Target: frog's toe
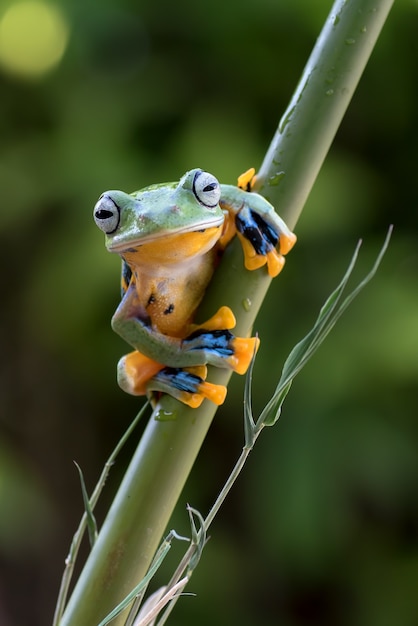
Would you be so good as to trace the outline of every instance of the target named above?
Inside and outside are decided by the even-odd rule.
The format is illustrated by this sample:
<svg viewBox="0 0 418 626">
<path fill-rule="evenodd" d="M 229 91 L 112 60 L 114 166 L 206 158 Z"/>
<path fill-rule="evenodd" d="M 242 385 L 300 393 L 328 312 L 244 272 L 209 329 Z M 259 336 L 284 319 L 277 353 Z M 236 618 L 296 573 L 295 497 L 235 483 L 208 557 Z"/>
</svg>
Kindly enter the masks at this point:
<svg viewBox="0 0 418 626">
<path fill-rule="evenodd" d="M 250 191 L 254 185 L 255 179 L 255 168 L 252 167 L 238 177 L 237 186 L 242 189 L 246 191 Z"/>
<path fill-rule="evenodd" d="M 258 337 L 252 338 L 239 338 L 235 337 L 232 341 L 233 354 L 229 356 L 227 360 L 232 369 L 239 374 L 245 374 L 250 364 L 252 359 L 257 351 L 260 344 Z"/>
<path fill-rule="evenodd" d="M 258 269 L 266 264 L 266 257 L 261 254 L 257 254 L 251 242 L 244 236 L 239 232 L 237 234 L 240 240 L 242 247 L 244 255 L 244 262 L 246 269 L 252 271 Z"/>
<path fill-rule="evenodd" d="M 147 390 L 147 382 L 152 379 L 163 366 L 137 351 L 134 351 L 120 358 L 117 368 L 117 377 L 119 386 L 126 392 L 132 395 L 145 395 Z"/>
<path fill-rule="evenodd" d="M 192 326 L 191 332 L 198 330 L 205 330 L 210 331 L 226 329 L 228 330 L 234 328 L 236 324 L 236 319 L 231 309 L 226 306 L 222 306 L 210 319 L 201 324 Z"/>
<path fill-rule="evenodd" d="M 282 270 L 285 263 L 285 259 L 283 255 L 278 252 L 274 247 L 273 249 L 266 253 L 266 257 L 268 272 L 271 277 L 276 277 Z"/>
<path fill-rule="evenodd" d="M 279 248 L 281 254 L 285 255 L 292 249 L 295 244 L 297 240 L 297 236 L 293 233 L 289 231 L 286 235 L 284 232 L 280 233 L 279 242 Z"/>
<path fill-rule="evenodd" d="M 218 406 L 223 404 L 225 400 L 227 393 L 226 387 L 222 385 L 218 385 L 204 381 L 199 387 L 199 392 L 202 398 L 206 398 L 211 401 Z"/>
<path fill-rule="evenodd" d="M 224 402 L 226 395 L 226 387 L 210 383 L 205 380 L 207 369 L 205 366 L 190 368 L 165 368 L 158 372 L 147 385 L 147 391 L 158 391 L 166 393 L 193 408 L 198 408 L 206 397 L 219 406 Z"/>
<path fill-rule="evenodd" d="M 281 271 L 285 263 L 285 259 L 283 255 L 289 251 L 296 241 L 286 237 L 280 239 L 280 252 L 278 252 L 276 248 L 271 246 L 262 253 L 257 253 L 251 242 L 242 235 L 238 234 L 241 241 L 244 254 L 244 261 L 246 269 L 253 271 L 267 264 L 268 273 L 272 277 L 276 277 Z"/>
</svg>

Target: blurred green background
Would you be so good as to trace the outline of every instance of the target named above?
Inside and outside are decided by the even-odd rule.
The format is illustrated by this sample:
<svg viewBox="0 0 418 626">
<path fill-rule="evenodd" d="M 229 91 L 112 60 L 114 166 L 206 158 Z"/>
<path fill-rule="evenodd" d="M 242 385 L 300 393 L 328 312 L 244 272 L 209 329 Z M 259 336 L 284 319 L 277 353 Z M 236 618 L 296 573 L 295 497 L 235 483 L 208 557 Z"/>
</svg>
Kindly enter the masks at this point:
<svg viewBox="0 0 418 626">
<path fill-rule="evenodd" d="M 1 626 L 49 625 L 70 540 L 83 508 L 74 460 L 81 466 L 91 489 L 112 447 L 138 410 L 140 402 L 121 393 L 115 382 L 115 364 L 127 348 L 108 325 L 119 298 L 119 261 L 105 252 L 102 235 L 92 221 L 92 207 L 101 192 L 112 187 L 130 191 L 152 183 L 178 179 L 188 168 L 203 167 L 229 183 L 250 166 L 258 167 L 332 4 L 329 0 L 187 1 L 70 0 L 48 4 L 8 0 L 0 6 L 1 369 L 0 386 L 0 619 Z M 416 626 L 418 620 L 418 315 L 417 187 L 418 5 L 416 0 L 397 0 L 297 228 L 299 240 L 280 278 L 274 283 L 256 326 L 262 341 L 255 372 L 254 404 L 261 409 L 274 387 L 286 352 L 309 330 L 324 299 L 340 280 L 358 239 L 364 238 L 358 275 L 367 272 L 391 222 L 395 225 L 393 241 L 376 278 L 351 308 L 295 384 L 278 425 L 262 435 L 237 486 L 211 530 L 212 538 L 188 590 L 198 595 L 180 600 L 172 624 Z M 242 447 L 242 379 L 234 378 L 226 404 L 218 413 L 171 526 L 187 535 L 186 501 L 206 513 Z M 133 440 L 113 469 L 98 516 L 99 524 L 135 444 Z"/>
</svg>

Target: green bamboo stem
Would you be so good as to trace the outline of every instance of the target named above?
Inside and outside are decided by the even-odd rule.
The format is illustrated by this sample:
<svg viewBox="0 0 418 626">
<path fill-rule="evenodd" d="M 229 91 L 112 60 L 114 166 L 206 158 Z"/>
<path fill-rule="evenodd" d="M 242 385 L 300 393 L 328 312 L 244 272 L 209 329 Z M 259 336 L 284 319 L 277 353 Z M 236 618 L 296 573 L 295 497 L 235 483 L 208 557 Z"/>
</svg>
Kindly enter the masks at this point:
<svg viewBox="0 0 418 626">
<path fill-rule="evenodd" d="M 394 0 L 341 0 L 335 2 L 304 70 L 302 77 L 282 118 L 258 174 L 255 189 L 269 200 L 274 205 L 290 227 L 294 227 L 344 115 L 385 22 Z"/>
<path fill-rule="evenodd" d="M 160 541 L 216 411 L 216 407 L 206 401 L 198 410 L 188 408 L 165 395 L 151 417 L 91 553 L 77 583 L 61 622 L 61 626 L 94 626 L 121 601 L 144 576 Z M 257 177 L 256 189 L 271 201 L 290 227 L 294 227 L 388 14 L 394 0 L 336 0 L 307 65 L 294 96 L 282 120 Z M 257 314 L 271 281 L 265 270 L 250 273 L 243 268 L 242 252 L 236 241 L 227 250 L 199 310 L 199 319 L 206 319 L 221 305 L 229 305 L 237 317 L 236 335 L 244 336 L 250 333 Z M 207 378 L 212 382 L 227 385 L 231 372 L 211 368 Z M 121 626 L 126 618 L 126 612 L 111 623 Z"/>
</svg>

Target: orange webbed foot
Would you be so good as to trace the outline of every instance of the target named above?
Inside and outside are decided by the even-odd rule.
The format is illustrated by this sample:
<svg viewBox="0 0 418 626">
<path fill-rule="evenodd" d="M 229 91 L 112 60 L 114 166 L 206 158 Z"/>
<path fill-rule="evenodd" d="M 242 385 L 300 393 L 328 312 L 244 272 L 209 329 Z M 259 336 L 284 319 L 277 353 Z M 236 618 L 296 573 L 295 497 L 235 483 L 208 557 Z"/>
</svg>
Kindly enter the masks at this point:
<svg viewBox="0 0 418 626">
<path fill-rule="evenodd" d="M 227 359 L 232 369 L 239 374 L 245 374 L 250 364 L 260 345 L 260 341 L 258 337 L 248 338 L 243 338 L 235 337 L 232 342 L 234 353 Z"/>
<path fill-rule="evenodd" d="M 147 389 L 148 392 L 156 391 L 167 393 L 178 400 L 192 408 L 198 408 L 202 403 L 205 398 L 219 405 L 223 403 L 225 399 L 227 391 L 225 386 L 212 384 L 206 381 L 207 370 L 206 366 L 199 366 L 187 368 L 164 368 L 153 378 L 149 382 Z"/>
<path fill-rule="evenodd" d="M 201 324 L 192 324 L 189 332 L 191 333 L 197 330 L 202 329 L 210 331 L 217 330 L 231 329 L 235 327 L 236 323 L 236 319 L 231 309 L 226 306 L 221 306 L 218 310 L 211 318 L 205 322 Z"/>
<path fill-rule="evenodd" d="M 117 368 L 117 375 L 119 386 L 127 393 L 138 396 L 142 395 L 146 395 L 148 382 L 165 366 L 156 362 L 136 350 L 120 358 Z"/>
<path fill-rule="evenodd" d="M 237 186 L 245 191 L 251 191 L 256 179 L 255 172 L 255 168 L 252 167 L 238 177 Z"/>
</svg>

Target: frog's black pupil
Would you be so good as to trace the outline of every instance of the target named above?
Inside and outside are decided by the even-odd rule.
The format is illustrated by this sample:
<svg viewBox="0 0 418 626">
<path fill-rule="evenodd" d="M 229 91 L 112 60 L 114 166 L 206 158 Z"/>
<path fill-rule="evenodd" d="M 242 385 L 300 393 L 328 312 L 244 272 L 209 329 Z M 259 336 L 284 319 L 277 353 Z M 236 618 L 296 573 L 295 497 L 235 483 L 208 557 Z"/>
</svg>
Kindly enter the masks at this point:
<svg viewBox="0 0 418 626">
<path fill-rule="evenodd" d="M 113 213 L 112 212 L 105 209 L 101 209 L 96 212 L 96 217 L 100 220 L 105 220 L 110 218 L 113 217 Z"/>
<path fill-rule="evenodd" d="M 210 192 L 214 190 L 217 186 L 216 183 L 212 183 L 208 185 L 202 190 L 205 192 Z"/>
</svg>

